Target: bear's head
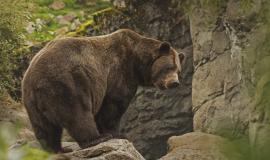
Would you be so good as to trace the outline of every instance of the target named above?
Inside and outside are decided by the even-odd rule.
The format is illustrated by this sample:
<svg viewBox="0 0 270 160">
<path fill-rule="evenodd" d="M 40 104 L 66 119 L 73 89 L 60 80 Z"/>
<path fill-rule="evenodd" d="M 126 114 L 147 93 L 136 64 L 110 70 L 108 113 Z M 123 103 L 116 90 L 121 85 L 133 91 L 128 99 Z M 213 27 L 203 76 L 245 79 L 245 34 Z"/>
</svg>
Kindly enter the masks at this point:
<svg viewBox="0 0 270 160">
<path fill-rule="evenodd" d="M 181 65 L 185 57 L 183 53 L 179 53 L 174 49 L 172 48 L 168 42 L 162 42 L 151 39 L 146 39 L 148 40 L 144 40 L 144 45 L 140 45 L 139 47 L 141 52 L 139 53 L 144 56 L 142 56 L 142 65 L 140 68 L 142 74 L 143 84 L 140 85 L 147 86 L 154 86 L 162 90 L 174 88 L 180 85 L 179 75 L 181 71 Z"/>
<path fill-rule="evenodd" d="M 182 64 L 184 58 L 184 54 L 182 53 L 178 53 L 171 47 L 169 43 L 165 42 L 162 42 L 159 47 L 158 53 L 158 56 L 154 58 L 151 68 L 151 80 L 153 85 L 158 88 L 163 90 L 164 89 L 169 89 L 177 87 L 180 83 L 179 79 L 179 75 L 181 71 L 181 62 Z"/>
</svg>

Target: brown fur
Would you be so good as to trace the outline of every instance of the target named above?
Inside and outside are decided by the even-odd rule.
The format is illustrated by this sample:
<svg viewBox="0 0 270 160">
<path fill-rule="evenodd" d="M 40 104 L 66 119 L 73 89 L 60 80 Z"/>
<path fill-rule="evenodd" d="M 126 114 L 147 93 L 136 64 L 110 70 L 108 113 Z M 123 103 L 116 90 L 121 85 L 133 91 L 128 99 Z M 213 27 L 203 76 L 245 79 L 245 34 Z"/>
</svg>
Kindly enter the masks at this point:
<svg viewBox="0 0 270 160">
<path fill-rule="evenodd" d="M 170 74 L 179 72 L 181 68 L 180 64 L 176 51 L 167 44 L 156 40 L 144 37 L 130 30 L 122 29 L 111 34 L 103 36 L 78 38 L 67 38 L 55 40 L 46 45 L 33 59 L 29 67 L 24 76 L 22 89 L 23 93 L 23 101 L 28 113 L 32 125 L 37 138 L 45 149 L 56 152 L 62 151 L 60 141 L 63 128 L 67 129 L 69 133 L 78 143 L 83 148 L 93 145 L 117 135 L 119 122 L 122 115 L 126 110 L 132 97 L 135 95 L 138 85 L 146 86 L 150 86 L 154 85 L 160 88 L 168 88 L 166 79 L 170 79 Z"/>
</svg>

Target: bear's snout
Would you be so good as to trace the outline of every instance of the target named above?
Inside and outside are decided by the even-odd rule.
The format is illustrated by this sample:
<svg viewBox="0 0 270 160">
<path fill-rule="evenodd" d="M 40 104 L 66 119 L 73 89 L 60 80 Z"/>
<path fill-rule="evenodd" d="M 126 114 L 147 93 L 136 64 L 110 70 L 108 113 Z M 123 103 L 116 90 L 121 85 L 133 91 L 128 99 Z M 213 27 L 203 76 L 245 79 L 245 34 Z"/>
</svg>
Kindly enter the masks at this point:
<svg viewBox="0 0 270 160">
<path fill-rule="evenodd" d="M 178 74 L 174 72 L 170 74 L 169 73 L 165 80 L 165 86 L 168 90 L 169 89 L 175 88 L 180 85 L 179 79 L 178 78 Z"/>
<path fill-rule="evenodd" d="M 175 81 L 170 82 L 167 84 L 167 88 L 171 89 L 174 88 L 178 87 L 180 84 L 179 80 L 175 80 Z"/>
<path fill-rule="evenodd" d="M 154 82 L 154 86 L 162 90 L 175 88 L 179 86 L 180 84 L 180 82 L 178 78 L 178 74 L 173 72 L 169 74 L 155 83 Z"/>
</svg>

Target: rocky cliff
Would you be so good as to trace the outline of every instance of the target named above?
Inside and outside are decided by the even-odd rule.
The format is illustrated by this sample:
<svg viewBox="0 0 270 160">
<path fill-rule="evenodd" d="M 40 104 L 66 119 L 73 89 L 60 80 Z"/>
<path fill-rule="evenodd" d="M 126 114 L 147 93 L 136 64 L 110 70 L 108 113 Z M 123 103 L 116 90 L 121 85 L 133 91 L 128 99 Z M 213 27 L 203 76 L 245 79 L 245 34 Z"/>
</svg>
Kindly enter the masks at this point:
<svg viewBox="0 0 270 160">
<path fill-rule="evenodd" d="M 269 153 L 267 153 L 267 149 L 270 144 L 267 134 L 269 131 L 269 122 L 267 117 L 269 116 L 269 98 L 270 94 L 266 91 L 269 87 L 269 46 L 268 39 L 266 38 L 269 34 L 269 24 L 267 16 L 269 12 L 269 3 L 266 1 L 241 1 L 230 0 L 226 1 L 213 1 L 191 4 L 192 12 L 189 13 L 191 35 L 193 43 L 193 50 L 194 72 L 192 84 L 192 103 L 194 115 L 193 123 L 195 132 L 189 134 L 189 139 L 184 139 L 185 135 L 169 140 L 169 144 L 176 143 L 187 144 L 187 146 L 180 146 L 176 154 L 173 148 L 170 153 L 162 158 L 165 159 L 171 159 L 167 157 L 178 157 L 174 159 L 221 159 L 225 158 L 230 159 L 269 159 Z M 218 137 L 222 137 L 230 141 L 231 145 L 225 144 L 228 142 L 223 142 L 215 147 L 223 150 L 223 158 L 221 158 L 222 152 L 218 155 L 206 156 L 213 151 L 209 146 L 214 145 Z M 210 133 L 208 137 L 207 146 L 201 146 L 201 141 L 204 133 Z M 224 144 L 233 148 L 229 153 L 224 154 L 225 149 Z M 196 146 L 193 152 L 181 153 L 186 148 L 193 149 Z M 201 154 L 207 150 L 208 154 Z M 183 158 L 178 158 L 184 155 L 188 155 Z M 191 139 L 192 144 L 188 143 Z"/>
<path fill-rule="evenodd" d="M 246 27 L 238 28 L 239 21 L 244 21 L 240 17 L 237 8 L 238 2 L 232 1 L 215 6 L 212 8 L 206 6 L 195 8 L 190 17 L 194 54 L 194 62 L 195 70 L 193 80 L 192 93 L 192 99 L 194 115 L 194 130 L 225 136 L 234 137 L 240 136 L 247 133 L 248 129 L 249 104 L 249 98 L 245 95 L 243 83 L 242 68 L 243 61 L 242 61 L 244 45 L 244 38 L 248 31 Z"/>
</svg>

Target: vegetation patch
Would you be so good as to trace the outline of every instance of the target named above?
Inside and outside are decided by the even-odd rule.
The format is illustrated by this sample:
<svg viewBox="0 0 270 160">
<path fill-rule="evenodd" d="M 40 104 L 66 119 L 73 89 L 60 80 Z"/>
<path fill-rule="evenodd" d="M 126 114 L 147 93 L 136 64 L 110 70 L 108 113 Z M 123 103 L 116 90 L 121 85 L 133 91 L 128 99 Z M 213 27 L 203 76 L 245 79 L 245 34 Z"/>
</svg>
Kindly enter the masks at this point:
<svg viewBox="0 0 270 160">
<path fill-rule="evenodd" d="M 111 6 L 110 2 L 101 0 L 96 0 L 94 4 L 89 6 L 83 3 L 79 3 L 74 0 L 65 0 L 61 1 L 66 5 L 60 9 L 52 9 L 53 0 L 34 0 L 34 4 L 35 10 L 32 15 L 30 19 L 31 22 L 28 25 L 28 33 L 26 38 L 29 42 L 29 44 L 33 44 L 50 40 L 58 36 L 65 34 L 70 31 L 74 31 L 82 24 L 89 23 L 92 18 L 92 14 L 99 11 Z"/>
</svg>

